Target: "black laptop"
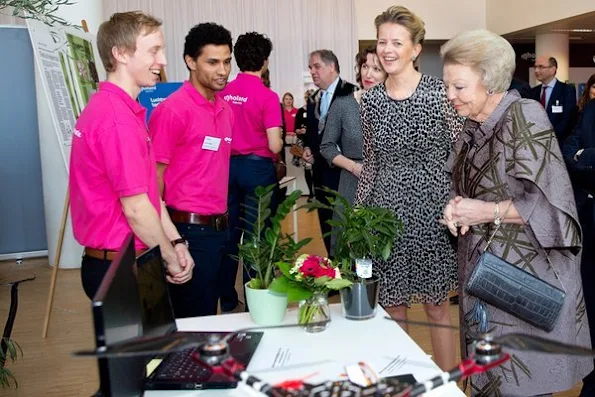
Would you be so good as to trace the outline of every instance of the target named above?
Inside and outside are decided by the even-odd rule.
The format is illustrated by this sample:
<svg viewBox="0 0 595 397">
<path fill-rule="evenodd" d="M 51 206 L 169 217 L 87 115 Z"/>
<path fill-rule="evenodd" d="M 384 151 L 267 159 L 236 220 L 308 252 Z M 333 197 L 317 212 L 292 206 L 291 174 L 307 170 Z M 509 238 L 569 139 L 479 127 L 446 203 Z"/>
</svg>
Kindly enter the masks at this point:
<svg viewBox="0 0 595 397">
<path fill-rule="evenodd" d="M 92 302 L 92 310 L 95 330 L 96 344 L 98 349 L 105 346 L 140 336 L 142 332 L 141 310 L 138 298 L 138 291 L 134 268 L 136 262 L 133 236 L 129 234 L 124 244 L 111 264 Z M 105 397 L 131 397 L 142 396 L 146 372 L 145 369 L 146 359 L 142 357 L 120 358 L 98 359 L 100 382 L 100 391 L 97 395 Z"/>
<path fill-rule="evenodd" d="M 158 245 L 137 258 L 137 275 L 142 312 L 143 336 L 158 336 L 177 331 L 176 323 L 165 277 L 165 270 Z M 180 352 L 172 353 L 165 356 L 157 368 L 148 375 L 144 387 L 149 390 L 183 390 L 235 388 L 238 384 L 235 379 L 219 374 L 215 374 L 196 363 L 191 356 L 196 350 L 191 349 Z M 236 335 L 229 342 L 230 351 L 233 357 L 245 366 L 249 363 L 262 337 L 263 332 L 249 332 Z M 192 332 L 196 335 L 204 336 L 205 340 L 211 335 L 218 332 Z M 218 334 L 224 335 L 228 332 L 219 332 Z"/>
</svg>

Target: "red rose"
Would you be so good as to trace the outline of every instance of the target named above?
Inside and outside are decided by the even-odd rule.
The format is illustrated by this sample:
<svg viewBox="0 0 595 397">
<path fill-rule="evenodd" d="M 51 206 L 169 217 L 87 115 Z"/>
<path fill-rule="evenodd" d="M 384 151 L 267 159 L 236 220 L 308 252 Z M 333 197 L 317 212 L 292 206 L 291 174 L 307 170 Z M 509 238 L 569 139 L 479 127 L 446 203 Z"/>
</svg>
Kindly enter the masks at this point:
<svg viewBox="0 0 595 397">
<path fill-rule="evenodd" d="M 317 275 L 320 268 L 318 261 L 310 256 L 304 262 L 300 267 L 299 269 L 301 273 L 305 276 L 318 277 Z"/>
<path fill-rule="evenodd" d="M 335 270 L 330 267 L 330 263 L 326 258 L 313 255 L 311 255 L 306 258 L 302 264 L 299 269 L 304 276 L 317 278 L 321 277 L 326 276 L 330 278 L 335 278 Z"/>
</svg>

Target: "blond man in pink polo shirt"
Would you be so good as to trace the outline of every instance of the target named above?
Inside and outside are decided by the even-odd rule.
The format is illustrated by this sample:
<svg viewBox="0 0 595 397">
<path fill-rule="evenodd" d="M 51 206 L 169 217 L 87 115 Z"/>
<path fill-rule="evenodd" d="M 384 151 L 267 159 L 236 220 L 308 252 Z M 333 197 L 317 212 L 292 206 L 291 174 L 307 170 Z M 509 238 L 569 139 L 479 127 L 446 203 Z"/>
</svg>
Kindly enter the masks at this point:
<svg viewBox="0 0 595 397">
<path fill-rule="evenodd" d="M 242 229 L 249 230 L 253 215 L 249 211 L 244 214 L 249 222 L 243 225 L 240 221 L 243 205 L 253 206 L 256 187 L 276 184 L 277 180 L 275 164 L 283 147 L 281 128 L 283 123 L 279 96 L 263 84 L 261 77 L 268 69 L 268 59 L 272 50 L 272 42 L 265 36 L 254 31 L 239 36 L 234 48 L 234 56 L 241 73 L 218 94 L 229 104 L 234 113 L 233 137 L 230 169 L 228 206 L 230 215 L 230 238 L 228 255 L 225 256 L 222 274 L 222 287 L 221 306 L 223 311 L 231 311 L 239 304 L 235 284 L 238 262 L 233 259 L 237 254 Z M 270 205 L 273 215 L 277 207 L 277 194 L 274 194 Z M 245 273 L 244 282 L 248 278 Z"/>
<path fill-rule="evenodd" d="M 176 318 L 217 314 L 219 294 L 218 279 L 228 234 L 227 196 L 228 192 L 229 164 L 232 146 L 233 114 L 228 104 L 214 94 L 225 87 L 231 68 L 232 39 L 230 32 L 223 27 L 213 23 L 203 23 L 192 27 L 185 39 L 184 58 L 191 75 L 181 88 L 171 95 L 154 110 L 149 121 L 150 131 L 154 145 L 161 192 L 172 220 L 190 244 L 190 252 L 196 264 L 194 277 L 187 283 L 169 287 Z"/>
<path fill-rule="evenodd" d="M 191 279 L 194 263 L 186 245 L 170 219 L 159 196 L 154 152 L 145 122 L 145 110 L 135 100 L 143 86 L 154 86 L 159 80 L 159 72 L 166 64 L 163 33 L 160 22 L 151 16 L 138 12 L 115 13 L 100 26 L 97 38 L 98 48 L 104 67 L 108 74 L 107 81 L 100 84 L 99 91 L 94 94 L 78 119 L 74 133 L 70 162 L 70 197 L 74 237 L 85 249 L 81 269 L 82 284 L 87 296 L 92 299 L 118 250 L 130 232 L 134 232 L 136 253 L 159 244 L 167 269 L 167 278 L 170 283 L 181 284 Z"/>
</svg>

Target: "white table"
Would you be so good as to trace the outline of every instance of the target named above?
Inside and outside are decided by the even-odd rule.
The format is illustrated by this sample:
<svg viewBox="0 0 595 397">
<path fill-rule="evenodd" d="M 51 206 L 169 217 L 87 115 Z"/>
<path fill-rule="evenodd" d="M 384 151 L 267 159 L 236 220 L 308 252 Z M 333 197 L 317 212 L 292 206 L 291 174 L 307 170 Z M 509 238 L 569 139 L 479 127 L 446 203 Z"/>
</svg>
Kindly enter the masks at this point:
<svg viewBox="0 0 595 397">
<path fill-rule="evenodd" d="M 297 190 L 297 178 L 294 176 L 286 176 L 280 180 L 278 184 L 280 188 L 286 188 L 291 182 L 292 188 L 292 192 Z M 298 235 L 298 229 L 297 206 L 297 201 L 293 208 L 292 214 L 293 216 L 293 238 L 296 242 L 299 240 Z"/>
<path fill-rule="evenodd" d="M 318 372 L 317 376 L 307 379 L 311 384 L 330 379 L 338 379 L 340 373 L 344 371 L 344 366 L 362 361 L 368 362 L 381 376 L 386 376 L 411 373 L 420 381 L 429 379 L 441 373 L 439 368 L 405 332 L 395 323 L 384 319 L 386 312 L 379 307 L 376 318 L 365 321 L 353 321 L 343 318 L 339 304 L 331 305 L 331 323 L 325 331 L 315 334 L 311 334 L 298 327 L 281 329 L 266 330 L 255 354 L 247 369 L 252 374 L 272 384 L 290 379 L 300 378 Z M 177 320 L 180 331 L 230 331 L 254 325 L 248 313 L 233 314 Z M 197 396 L 231 396 L 258 395 L 251 389 L 242 384 L 238 389 L 194 391 L 146 391 L 145 396 L 150 397 Z M 454 383 L 425 394 L 434 397 L 443 396 L 466 397 Z M 292 309 L 286 314 L 285 323 L 290 324 L 297 322 L 297 309 Z M 275 358 L 281 355 L 290 358 L 285 365 L 279 364 L 272 369 Z M 385 367 L 392 367 L 389 372 L 381 372 Z M 299 365 L 310 363 L 313 365 Z"/>
</svg>

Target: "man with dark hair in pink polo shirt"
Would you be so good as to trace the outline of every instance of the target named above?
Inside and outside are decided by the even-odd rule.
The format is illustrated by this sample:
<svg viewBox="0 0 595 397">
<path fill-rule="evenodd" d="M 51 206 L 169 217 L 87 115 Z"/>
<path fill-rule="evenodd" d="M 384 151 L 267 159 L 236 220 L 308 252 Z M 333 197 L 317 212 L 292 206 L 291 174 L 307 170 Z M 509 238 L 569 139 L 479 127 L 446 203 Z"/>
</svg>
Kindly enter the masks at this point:
<svg viewBox="0 0 595 397">
<path fill-rule="evenodd" d="M 223 27 L 212 23 L 203 23 L 193 27 L 185 38 L 184 58 L 191 77 L 179 89 L 154 109 L 149 122 L 150 132 L 154 143 L 161 191 L 173 222 L 188 241 L 191 254 L 196 264 L 194 277 L 189 283 L 169 287 L 176 317 L 190 317 L 216 314 L 220 290 L 218 286 L 219 273 L 227 240 L 227 202 L 229 169 L 232 141 L 233 114 L 228 104 L 214 94 L 225 87 L 231 68 L 232 39 L 230 32 Z"/>
<path fill-rule="evenodd" d="M 159 245 L 167 267 L 167 278 L 170 283 L 179 284 L 187 282 L 192 276 L 193 261 L 187 248 L 169 217 L 159 195 L 153 146 L 146 127 L 145 118 L 146 110 L 135 101 L 142 87 L 155 85 L 159 79 L 159 71 L 166 65 L 163 34 L 160 21 L 140 12 L 115 13 L 100 26 L 97 37 L 98 48 L 107 75 L 107 81 L 100 84 L 98 93 L 94 94 L 78 119 L 74 132 L 70 163 L 70 198 L 74 236 L 85 248 L 81 269 L 82 285 L 88 297 L 93 298 L 111 262 L 131 230 L 135 236 L 135 247 L 138 253 L 149 247 Z"/>
<path fill-rule="evenodd" d="M 239 36 L 234 47 L 234 56 L 241 73 L 218 94 L 230 105 L 234 113 L 235 121 L 233 131 L 232 155 L 230 168 L 229 187 L 230 238 L 228 255 L 224 257 L 221 302 L 222 311 L 233 311 L 238 303 L 237 293 L 235 285 L 238 263 L 234 258 L 237 254 L 241 231 L 249 229 L 254 220 L 254 215 L 247 211 L 244 215 L 248 222 L 244 224 L 240 221 L 243 205 L 253 206 L 256 187 L 277 184 L 277 177 L 275 164 L 283 147 L 283 142 L 281 133 L 282 117 L 279 96 L 263 84 L 261 77 L 268 69 L 269 57 L 272 50 L 272 44 L 269 38 L 256 32 L 250 32 Z M 275 214 L 277 206 L 277 194 L 274 194 L 270 206 L 271 212 Z M 244 273 L 244 282 L 248 280 L 248 275 Z"/>
</svg>

